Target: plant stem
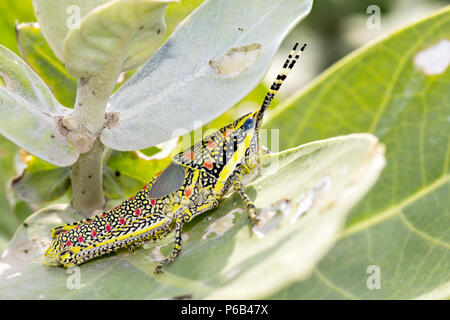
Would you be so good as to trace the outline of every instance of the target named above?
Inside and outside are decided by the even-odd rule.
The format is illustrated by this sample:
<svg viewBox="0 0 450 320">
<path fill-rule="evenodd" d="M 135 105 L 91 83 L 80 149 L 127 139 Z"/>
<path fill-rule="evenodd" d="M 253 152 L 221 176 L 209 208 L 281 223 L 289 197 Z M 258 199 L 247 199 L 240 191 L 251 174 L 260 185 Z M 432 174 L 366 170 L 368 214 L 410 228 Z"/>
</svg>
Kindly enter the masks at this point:
<svg viewBox="0 0 450 320">
<path fill-rule="evenodd" d="M 72 207 L 81 214 L 86 217 L 92 216 L 95 210 L 101 209 L 104 207 L 105 201 L 103 190 L 103 163 L 102 159 L 103 145 L 98 138 L 89 152 L 81 154 L 76 163 L 71 166 L 70 175 L 72 186 Z"/>
<path fill-rule="evenodd" d="M 105 199 L 103 191 L 103 153 L 104 147 L 98 136 L 104 126 L 106 104 L 114 88 L 117 77 L 113 77 L 107 81 L 103 79 L 97 79 L 93 78 L 80 78 L 78 82 L 77 96 L 73 116 L 77 119 L 80 129 L 96 139 L 91 149 L 87 153 L 82 153 L 76 163 L 71 166 L 70 175 L 72 187 L 72 207 L 78 212 L 86 217 L 92 216 L 95 210 L 103 209 L 105 203 Z"/>
</svg>

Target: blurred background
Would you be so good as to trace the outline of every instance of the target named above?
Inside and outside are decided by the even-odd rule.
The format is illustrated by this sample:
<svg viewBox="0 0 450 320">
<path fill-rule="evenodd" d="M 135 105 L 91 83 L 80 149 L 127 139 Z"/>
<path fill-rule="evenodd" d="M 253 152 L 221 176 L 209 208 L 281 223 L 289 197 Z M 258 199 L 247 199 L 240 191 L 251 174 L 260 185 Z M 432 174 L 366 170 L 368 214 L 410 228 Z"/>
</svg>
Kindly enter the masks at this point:
<svg viewBox="0 0 450 320">
<path fill-rule="evenodd" d="M 337 61 L 354 50 L 383 35 L 425 16 L 450 3 L 443 0 L 357 0 L 316 0 L 310 13 L 297 27 L 292 30 L 283 42 L 273 63 L 261 84 L 240 103 L 229 111 L 217 125 L 221 122 L 225 123 L 237 113 L 241 114 L 245 110 L 252 110 L 261 103 L 265 93 L 266 87 L 270 85 L 280 68 L 295 41 L 308 43 L 308 54 L 304 54 L 301 59 L 301 67 L 289 77 L 284 86 L 276 97 L 275 106 L 296 92 Z M 14 197 L 8 187 L 10 181 L 20 170 L 20 153 L 18 148 L 0 135 L 0 253 L 4 250 L 20 223 L 40 206 L 27 204 Z M 16 41 L 15 22 L 19 23 L 36 21 L 32 5 L 32 0 L 10 1 L 2 0 L 0 4 L 0 43 L 19 55 Z M 167 36 L 175 29 L 177 24 L 202 2 L 201 0 L 180 0 L 180 2 L 171 4 L 166 13 Z M 377 6 L 380 11 L 379 25 L 374 24 L 373 6 Z M 69 198 L 65 197 L 58 202 L 67 202 Z"/>
</svg>

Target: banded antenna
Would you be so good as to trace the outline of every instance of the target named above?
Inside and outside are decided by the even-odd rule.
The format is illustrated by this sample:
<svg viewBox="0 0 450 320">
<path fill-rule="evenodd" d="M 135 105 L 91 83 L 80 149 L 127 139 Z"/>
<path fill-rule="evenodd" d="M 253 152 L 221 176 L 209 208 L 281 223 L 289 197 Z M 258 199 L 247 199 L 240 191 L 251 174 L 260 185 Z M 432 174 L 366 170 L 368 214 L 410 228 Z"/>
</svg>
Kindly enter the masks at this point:
<svg viewBox="0 0 450 320">
<path fill-rule="evenodd" d="M 303 52 L 307 45 L 306 43 L 298 50 L 297 50 L 299 43 L 297 42 L 294 46 L 284 64 L 281 70 L 276 79 L 273 83 L 266 95 L 264 101 L 258 114 L 257 121 L 257 128 L 259 128 L 261 124 L 264 113 L 267 109 L 271 103 L 276 93 L 279 89 L 289 73 L 292 68 L 293 68 L 299 57 L 301 52 Z"/>
</svg>

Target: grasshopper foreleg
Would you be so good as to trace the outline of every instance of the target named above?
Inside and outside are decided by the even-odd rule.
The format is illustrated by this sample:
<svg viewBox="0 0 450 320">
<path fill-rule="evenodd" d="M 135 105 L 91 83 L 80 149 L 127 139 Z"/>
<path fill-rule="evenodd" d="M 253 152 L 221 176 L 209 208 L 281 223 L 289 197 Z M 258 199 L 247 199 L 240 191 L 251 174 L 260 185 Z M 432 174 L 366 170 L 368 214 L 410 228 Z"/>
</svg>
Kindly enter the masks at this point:
<svg viewBox="0 0 450 320">
<path fill-rule="evenodd" d="M 245 193 L 244 188 L 241 181 L 242 179 L 242 175 L 238 172 L 236 172 L 233 177 L 233 187 L 240 195 L 244 201 L 248 211 L 253 226 L 257 225 L 259 221 L 259 219 L 256 213 L 256 209 L 254 203 L 250 200 L 249 196 Z"/>
</svg>

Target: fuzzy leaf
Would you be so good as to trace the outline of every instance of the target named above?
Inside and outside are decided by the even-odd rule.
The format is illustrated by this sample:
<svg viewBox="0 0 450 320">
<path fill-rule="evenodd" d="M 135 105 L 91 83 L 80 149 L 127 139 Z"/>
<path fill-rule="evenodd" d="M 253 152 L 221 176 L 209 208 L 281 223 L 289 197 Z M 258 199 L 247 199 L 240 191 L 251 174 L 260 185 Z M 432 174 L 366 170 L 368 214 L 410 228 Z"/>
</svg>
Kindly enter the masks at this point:
<svg viewBox="0 0 450 320">
<path fill-rule="evenodd" d="M 79 77 L 102 73 L 107 74 L 125 71 L 136 68 L 145 63 L 149 58 L 159 47 L 164 37 L 165 31 L 164 13 L 168 5 L 172 0 L 115 0 L 98 8 L 83 18 L 79 28 L 73 28 L 67 35 L 64 42 L 63 52 L 66 68 Z"/>
<path fill-rule="evenodd" d="M 17 42 L 21 56 L 45 82 L 52 91 L 58 101 L 66 107 L 73 108 L 75 101 L 77 86 L 76 80 L 66 71 L 64 66 L 57 58 L 43 37 L 37 24 L 33 23 L 22 23 L 16 26 Z"/>
<path fill-rule="evenodd" d="M 106 3 L 111 2 L 111 0 L 60 0 L 56 1 L 50 0 L 33 0 L 33 5 L 36 17 L 42 32 L 49 45 L 59 60 L 64 62 L 63 49 L 64 39 L 71 28 L 75 27 L 80 23 L 82 18 L 97 7 Z"/>
<path fill-rule="evenodd" d="M 191 131 L 214 119 L 238 102 L 257 85 L 267 70 L 272 59 L 285 35 L 303 18 L 309 13 L 313 0 L 251 0 L 247 1 L 235 0 L 209 0 L 200 5 L 175 31 L 165 42 L 158 52 L 126 83 L 111 97 L 107 111 L 120 113 L 119 126 L 104 129 L 101 134 L 101 139 L 104 144 L 116 150 L 130 150 L 143 149 Z M 220 17 L 220 24 L 214 22 Z"/>
<path fill-rule="evenodd" d="M 243 299 L 262 298 L 293 281 L 306 278 L 315 265 L 333 244 L 344 223 L 348 211 L 374 184 L 384 164 L 383 148 L 373 136 L 362 134 L 345 136 L 311 143 L 264 158 L 264 165 L 260 174 L 246 189 L 260 212 L 263 222 L 259 230 L 265 237 L 260 238 L 250 231 L 248 214 L 239 195 L 235 194 L 224 199 L 218 208 L 200 216 L 185 225 L 183 252 L 172 265 L 164 268 L 164 274 L 156 276 L 152 273 L 161 254 L 168 255 L 171 250 L 173 238 L 169 237 L 158 243 L 131 253 L 121 250 L 117 254 L 96 259 L 69 271 L 59 267 L 48 267 L 41 264 L 44 251 L 50 242 L 50 229 L 58 224 L 71 222 L 80 218 L 68 209 L 59 207 L 37 212 L 26 221 L 27 227 L 20 227 L 7 250 L 0 260 L 0 298 L 31 299 L 37 298 L 50 299 L 118 299 L 167 298 L 190 293 L 194 298 Z M 80 280 L 78 289 L 73 287 L 74 271 Z"/>
<path fill-rule="evenodd" d="M 20 175 L 12 180 L 11 185 L 12 191 L 22 200 L 33 203 L 52 201 L 59 198 L 66 193 L 70 186 L 69 168 L 65 167 L 58 167 L 45 162 L 35 157 L 30 156 L 26 156 L 25 165 L 24 169 Z"/>
<path fill-rule="evenodd" d="M 59 104 L 43 81 L 35 74 L 25 62 L 8 49 L 0 45 L 0 77 L 4 86 L 0 85 L 0 133 L 19 146 L 36 156 L 46 161 L 59 166 L 66 166 L 75 162 L 79 154 L 72 146 L 67 143 L 55 124 L 55 117 L 67 115 L 71 110 Z"/>
</svg>

